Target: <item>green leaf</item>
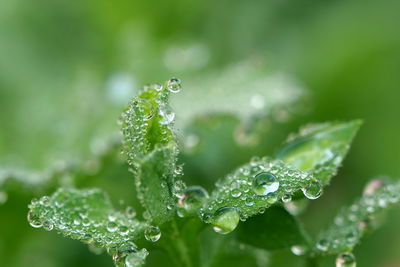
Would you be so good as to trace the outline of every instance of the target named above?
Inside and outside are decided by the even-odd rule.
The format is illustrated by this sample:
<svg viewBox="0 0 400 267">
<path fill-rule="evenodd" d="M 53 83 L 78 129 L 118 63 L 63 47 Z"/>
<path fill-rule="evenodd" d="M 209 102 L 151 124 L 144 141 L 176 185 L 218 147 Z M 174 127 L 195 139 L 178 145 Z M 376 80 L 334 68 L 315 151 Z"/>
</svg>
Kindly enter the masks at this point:
<svg viewBox="0 0 400 267">
<path fill-rule="evenodd" d="M 173 127 L 175 114 L 173 112 L 168 103 L 170 92 L 176 92 L 180 90 L 180 80 L 173 78 L 161 85 L 156 84 L 145 87 L 139 96 L 135 97 L 129 104 L 122 116 L 122 130 L 124 137 L 124 150 L 127 156 L 128 162 L 132 167 L 132 171 L 136 180 L 136 187 L 139 199 L 146 210 L 145 218 L 152 221 L 157 224 L 161 224 L 170 219 L 174 216 L 174 205 L 175 203 L 173 186 L 177 176 L 181 176 L 179 169 L 176 165 L 178 150 L 176 139 Z"/>
<path fill-rule="evenodd" d="M 256 60 L 247 60 L 228 66 L 223 69 L 218 69 L 212 72 L 206 73 L 202 76 L 198 75 L 193 79 L 190 79 L 184 83 L 192 90 L 183 91 L 179 98 L 175 100 L 177 113 L 180 114 L 180 123 L 185 124 L 198 115 L 207 113 L 216 112 L 236 115 L 240 118 L 248 118 L 256 114 L 270 114 L 275 118 L 290 116 L 299 112 L 303 108 L 296 104 L 303 104 L 306 97 L 306 92 L 297 81 L 288 75 L 276 72 L 271 72 L 271 68 L 266 64 L 261 64 Z"/>
<path fill-rule="evenodd" d="M 253 217 L 247 220 L 246 223 L 240 225 L 236 231 L 236 233 L 238 240 L 249 245 L 268 250 L 274 250 L 288 248 L 295 245 L 302 245 L 307 244 L 307 241 L 300 226 L 298 221 L 283 208 L 278 206 L 270 207 L 263 215 Z"/>
<path fill-rule="evenodd" d="M 135 173 L 136 177 L 136 182 L 137 196 L 141 203 L 146 209 L 148 214 L 154 223 L 161 224 L 167 221 L 175 215 L 174 207 L 176 200 L 173 189 L 173 183 L 175 176 L 175 170 L 174 168 L 177 151 L 175 145 L 167 145 L 154 150 L 138 163 L 138 169 Z"/>
<path fill-rule="evenodd" d="M 235 211 L 241 220 L 245 220 L 249 217 L 259 213 L 263 213 L 265 209 L 280 201 L 282 197 L 287 199 L 297 191 L 302 189 L 309 194 L 309 198 L 313 197 L 311 193 L 315 194 L 315 199 L 319 196 L 321 191 L 321 187 L 316 179 L 309 173 L 300 171 L 285 163 L 279 160 L 275 160 L 254 158 L 250 163 L 241 167 L 216 184 L 217 188 L 212 194 L 208 201 L 203 206 L 200 211 L 200 215 L 205 222 L 214 224 L 218 229 L 228 224 L 230 229 L 224 229 L 230 231 L 236 218 L 233 214 Z M 220 219 L 222 217 L 229 218 L 229 222 L 222 223 Z M 229 216 L 223 216 L 225 212 L 229 212 Z M 314 192 L 309 192 L 310 185 Z"/>
<path fill-rule="evenodd" d="M 135 219 L 132 214 L 119 212 L 114 209 L 108 196 L 103 192 L 97 189 L 78 190 L 76 189 L 65 189 L 61 188 L 49 197 L 45 196 L 38 200 L 33 200 L 29 206 L 28 220 L 31 225 L 36 228 L 41 227 L 48 231 L 53 230 L 62 235 L 91 245 L 100 248 L 106 248 L 113 258 L 117 265 L 126 260 L 128 255 L 130 260 L 144 258 L 145 250 L 138 250 L 136 246 L 133 242 L 142 237 L 144 231 L 148 225 Z M 131 253 L 141 253 L 135 256 L 129 256 Z"/>
<path fill-rule="evenodd" d="M 316 244 L 314 250 L 316 254 L 333 254 L 350 251 L 359 243 L 361 238 L 374 227 L 374 216 L 378 214 L 382 211 L 400 202 L 400 181 L 395 181 L 381 187 L 374 187 L 374 181 L 371 185 L 373 186 L 372 190 L 367 190 L 361 198 L 357 200 L 350 206 L 341 210 L 336 217 L 333 224 L 324 232 L 320 234 L 320 238 Z"/>
<path fill-rule="evenodd" d="M 351 143 L 361 124 L 360 120 L 346 122 L 333 122 L 318 124 L 311 124 L 301 128 L 299 133 L 289 137 L 286 146 L 278 152 L 276 157 L 296 167 L 301 170 L 311 173 L 324 185 L 328 184 L 331 177 L 335 175 L 340 165 L 347 153 Z"/>
<path fill-rule="evenodd" d="M 171 109 L 168 102 L 170 92 L 167 87 L 168 81 L 163 85 L 157 84 L 146 87 L 139 96 L 134 97 L 130 102 L 122 115 L 122 130 L 124 137 L 124 150 L 131 165 L 135 165 L 136 161 L 144 157 L 158 146 L 166 145 L 170 143 L 176 144 L 176 138 L 173 130 L 174 118 L 175 115 Z"/>
</svg>

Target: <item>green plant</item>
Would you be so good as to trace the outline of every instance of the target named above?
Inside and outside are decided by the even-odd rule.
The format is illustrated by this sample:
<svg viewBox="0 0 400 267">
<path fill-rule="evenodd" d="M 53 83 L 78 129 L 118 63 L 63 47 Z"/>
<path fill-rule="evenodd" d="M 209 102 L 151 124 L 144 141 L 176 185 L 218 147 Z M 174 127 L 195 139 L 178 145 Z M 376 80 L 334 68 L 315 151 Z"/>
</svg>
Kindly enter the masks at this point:
<svg viewBox="0 0 400 267">
<path fill-rule="evenodd" d="M 148 85 L 129 103 L 120 120 L 124 139 L 123 151 L 135 180 L 136 194 L 143 210 L 140 218 L 133 207 L 128 206 L 122 211 L 114 207 L 105 191 L 98 189 L 77 189 L 67 183 L 50 196 L 34 199 L 29 206 L 28 220 L 33 227 L 54 230 L 67 237 L 87 243 L 93 251 L 107 250 L 117 266 L 142 266 L 150 252 L 160 250 L 166 253 L 171 266 L 215 266 L 222 262 L 232 262 L 232 266 L 266 265 L 269 251 L 290 249 L 311 265 L 318 263 L 319 258 L 332 254 L 338 255 L 336 266 L 355 266 L 355 259 L 351 252 L 363 235 L 376 226 L 376 214 L 400 200 L 400 183 L 375 180 L 368 185 L 363 196 L 352 205 L 339 213 L 333 225 L 319 236 L 316 241 L 307 235 L 295 214 L 305 201 L 318 199 L 340 166 L 361 123 L 357 121 L 314 124 L 303 127 L 298 134 L 290 135 L 284 146 L 272 157 L 255 157 L 218 181 L 210 195 L 200 186 L 187 186 L 183 180 L 183 170 L 179 156 L 180 147 L 174 125 L 174 113 L 169 104 L 170 94 L 181 91 L 181 82 L 173 78 L 163 84 Z M 256 136 L 263 121 L 260 117 L 255 117 L 250 125 L 254 125 L 243 134 L 247 136 Z M 70 173 L 79 178 L 84 169 L 79 165 L 71 168 Z M 106 152 L 96 160 L 110 160 L 115 154 Z M 231 119 L 228 114 L 216 118 L 225 122 Z M 57 180 L 57 171 L 46 182 Z"/>
</svg>

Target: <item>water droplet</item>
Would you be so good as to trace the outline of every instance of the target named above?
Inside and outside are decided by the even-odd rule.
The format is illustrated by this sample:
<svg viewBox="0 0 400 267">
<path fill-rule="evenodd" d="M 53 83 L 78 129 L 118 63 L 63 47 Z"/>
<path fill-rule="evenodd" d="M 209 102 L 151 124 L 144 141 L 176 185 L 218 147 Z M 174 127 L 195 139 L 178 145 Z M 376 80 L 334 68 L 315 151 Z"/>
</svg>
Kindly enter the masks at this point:
<svg viewBox="0 0 400 267">
<path fill-rule="evenodd" d="M 160 227 L 154 226 L 149 226 L 145 231 L 145 236 L 146 240 L 153 242 L 157 242 L 160 238 L 161 236 L 161 232 L 159 228 Z"/>
<path fill-rule="evenodd" d="M 140 99 L 135 102 L 135 103 L 139 109 L 143 114 L 143 120 L 146 121 L 151 120 L 149 119 L 153 118 L 155 112 L 154 107 L 152 103 L 146 99 Z"/>
<path fill-rule="evenodd" d="M 208 194 L 206 190 L 203 188 L 199 186 L 193 186 L 189 187 L 185 190 L 183 195 L 179 198 L 178 203 L 178 211 L 181 215 L 188 214 L 192 214 L 196 212 L 200 207 L 203 201 L 208 198 Z"/>
<path fill-rule="evenodd" d="M 118 231 L 120 235 L 125 236 L 129 234 L 129 228 L 127 226 L 123 225 L 122 225 L 118 227 Z"/>
<path fill-rule="evenodd" d="M 54 225 L 49 221 L 44 221 L 42 226 L 43 228 L 44 229 L 48 231 L 51 231 L 53 229 Z"/>
<path fill-rule="evenodd" d="M 160 124 L 162 125 L 166 125 L 170 124 L 174 121 L 175 117 L 175 114 L 172 109 L 169 106 L 161 105 L 159 107 L 159 113 L 161 117 Z"/>
<path fill-rule="evenodd" d="M 170 78 L 172 79 L 168 80 L 167 85 L 168 90 L 173 93 L 177 93 L 180 92 L 180 91 L 182 87 L 180 79 L 176 78 Z"/>
<path fill-rule="evenodd" d="M 134 218 L 136 216 L 136 212 L 134 208 L 129 206 L 127 207 L 126 207 L 125 211 L 125 215 L 129 218 Z"/>
<path fill-rule="evenodd" d="M 116 232 L 118 228 L 118 227 L 117 223 L 113 221 L 109 221 L 107 225 L 107 230 L 110 232 Z"/>
<path fill-rule="evenodd" d="M 43 226 L 41 219 L 36 214 L 31 211 L 29 211 L 27 217 L 28 221 L 31 226 L 35 228 L 39 228 Z"/>
<path fill-rule="evenodd" d="M 250 207 L 254 205 L 254 201 L 253 198 L 249 197 L 247 197 L 245 201 L 245 205 Z"/>
<path fill-rule="evenodd" d="M 328 247 L 329 244 L 327 239 L 322 239 L 318 242 L 317 243 L 316 245 L 317 249 L 318 249 L 322 251 L 327 251 Z"/>
<path fill-rule="evenodd" d="M 264 172 L 256 175 L 252 185 L 253 187 L 254 192 L 258 195 L 267 195 L 276 191 L 279 189 L 279 182 L 275 176 L 273 174 Z"/>
<path fill-rule="evenodd" d="M 177 198 L 181 198 L 184 194 L 184 192 L 186 188 L 186 184 L 181 180 L 176 180 L 173 185 L 173 193 Z"/>
<path fill-rule="evenodd" d="M 44 196 L 40 198 L 40 203 L 45 206 L 49 206 L 50 204 L 50 198 L 48 196 Z"/>
<path fill-rule="evenodd" d="M 351 253 L 342 253 L 341 255 L 340 253 L 336 259 L 336 267 L 356 267 L 356 261 L 355 256 Z"/>
<path fill-rule="evenodd" d="M 233 189 L 231 192 L 231 196 L 235 198 L 240 197 L 242 193 L 240 189 Z"/>
<path fill-rule="evenodd" d="M 380 179 L 373 179 L 375 180 L 371 180 L 365 187 L 363 193 L 364 196 L 373 194 L 374 193 L 379 189 L 385 186 L 385 181 Z"/>
<path fill-rule="evenodd" d="M 129 255 L 125 257 L 125 266 L 127 267 L 131 267 L 142 266 L 143 263 L 149 253 L 145 248 L 144 248 L 139 251 L 134 253 L 127 254 Z"/>
<path fill-rule="evenodd" d="M 291 201 L 292 200 L 292 196 L 289 194 L 284 194 L 281 199 L 282 199 L 282 202 L 287 203 Z"/>
<path fill-rule="evenodd" d="M 240 216 L 238 212 L 235 208 L 229 207 L 223 207 L 216 211 L 214 215 L 213 214 L 212 222 L 214 231 L 221 234 L 227 234 L 233 231 L 237 226 L 239 222 L 240 218 Z"/>
<path fill-rule="evenodd" d="M 291 247 L 291 250 L 294 255 L 300 256 L 304 255 L 307 251 L 307 247 L 304 245 L 295 245 Z"/>
<path fill-rule="evenodd" d="M 320 197 L 322 193 L 322 187 L 319 181 L 317 180 L 313 180 L 315 181 L 311 181 L 307 186 L 307 187 L 300 189 L 304 192 L 303 193 L 307 198 L 312 200 L 316 199 Z"/>
</svg>

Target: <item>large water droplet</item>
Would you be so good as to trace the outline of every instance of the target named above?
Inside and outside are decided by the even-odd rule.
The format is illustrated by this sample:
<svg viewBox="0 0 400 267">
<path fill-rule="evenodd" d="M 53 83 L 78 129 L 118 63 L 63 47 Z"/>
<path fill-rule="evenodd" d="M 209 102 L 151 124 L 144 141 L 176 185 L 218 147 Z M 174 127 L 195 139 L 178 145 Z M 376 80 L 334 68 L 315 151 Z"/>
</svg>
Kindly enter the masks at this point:
<svg viewBox="0 0 400 267">
<path fill-rule="evenodd" d="M 183 195 L 179 198 L 178 203 L 178 213 L 182 217 L 186 214 L 192 214 L 196 212 L 200 207 L 203 201 L 208 198 L 208 194 L 206 190 L 203 188 L 199 186 L 192 186 L 187 188 L 186 189 Z"/>
<path fill-rule="evenodd" d="M 342 253 L 341 255 L 340 253 L 336 259 L 336 267 L 356 267 L 356 261 L 355 256 L 351 253 Z"/>
<path fill-rule="evenodd" d="M 117 223 L 113 221 L 109 221 L 107 224 L 107 230 L 110 232 L 116 232 L 118 228 L 118 227 Z"/>
<path fill-rule="evenodd" d="M 152 103 L 146 99 L 140 99 L 135 102 L 135 103 L 139 109 L 143 114 L 143 120 L 146 121 L 150 120 L 154 116 L 155 112 L 154 107 Z"/>
<path fill-rule="evenodd" d="M 254 192 L 258 195 L 267 195 L 276 191 L 279 189 L 279 182 L 276 177 L 273 174 L 269 173 L 263 172 L 256 175 L 252 185 L 253 187 Z"/>
<path fill-rule="evenodd" d="M 161 117 L 160 124 L 165 125 L 171 124 L 174 120 L 175 118 L 175 114 L 172 109 L 169 106 L 161 105 L 159 107 L 159 113 Z"/>
<path fill-rule="evenodd" d="M 167 85 L 168 90 L 173 93 L 177 93 L 180 92 L 180 91 L 182 87 L 180 79 L 176 78 L 170 78 L 172 79 L 168 80 Z"/>
<path fill-rule="evenodd" d="M 186 184 L 181 180 L 176 180 L 173 185 L 173 193 L 175 197 L 180 198 L 184 195 L 184 192 L 186 188 Z"/>
<path fill-rule="evenodd" d="M 223 207 L 216 211 L 213 216 L 212 221 L 214 231 L 221 234 L 227 234 L 233 231 L 237 226 L 239 222 L 240 218 L 240 216 L 238 212 L 235 208 L 229 207 Z"/>
<path fill-rule="evenodd" d="M 153 242 L 157 242 L 160 238 L 161 236 L 161 232 L 159 228 L 160 227 L 154 226 L 149 226 L 145 231 L 145 236 L 146 240 Z"/>
<path fill-rule="evenodd" d="M 322 187 L 319 181 L 317 180 L 313 180 L 315 181 L 311 181 L 306 187 L 301 189 L 302 190 L 304 195 L 309 199 L 313 200 L 318 198 L 321 196 L 322 192 Z"/>
<path fill-rule="evenodd" d="M 27 217 L 28 221 L 31 226 L 35 228 L 39 228 L 43 226 L 41 219 L 36 214 L 31 211 L 29 211 Z"/>
</svg>

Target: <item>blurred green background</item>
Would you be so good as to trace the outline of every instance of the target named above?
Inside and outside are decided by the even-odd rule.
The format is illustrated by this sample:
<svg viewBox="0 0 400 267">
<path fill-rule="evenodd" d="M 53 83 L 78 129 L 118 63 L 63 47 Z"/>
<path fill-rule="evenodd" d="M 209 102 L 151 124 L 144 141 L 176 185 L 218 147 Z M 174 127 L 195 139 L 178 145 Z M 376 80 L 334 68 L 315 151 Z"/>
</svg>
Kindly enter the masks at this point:
<svg viewBox="0 0 400 267">
<path fill-rule="evenodd" d="M 183 126 L 198 112 L 213 110 L 233 111 L 245 118 L 248 113 L 247 102 L 234 103 L 257 86 L 268 90 L 276 85 L 264 81 L 270 77 L 282 77 L 304 93 L 299 101 L 303 111 L 271 124 L 271 135 L 265 135 L 263 145 L 240 155 L 230 150 L 213 151 L 208 167 L 197 166 L 195 157 L 187 156 L 186 174 L 200 184 L 202 175 L 213 181 L 253 155 L 272 154 L 288 134 L 307 122 L 363 118 L 364 123 L 341 170 L 321 199 L 311 203 L 309 211 L 302 216 L 311 234 L 328 225 L 340 206 L 359 196 L 366 181 L 380 175 L 399 177 L 400 55 L 400 1 L 383 0 L 345 1 L 340 0 L 320 1 L 312 0 L 284 1 L 220 1 L 176 0 L 155 2 L 147 1 L 82 1 L 17 0 L 0 2 L 0 167 L 6 169 L 43 170 L 63 159 L 88 159 L 105 139 L 118 133 L 117 119 L 128 100 L 143 84 L 162 81 L 176 75 L 183 81 L 184 91 L 174 97 L 178 125 Z M 81 243 L 29 227 L 25 218 L 30 198 L 40 193 L 15 190 L 9 192 L 7 201 L 0 207 L 0 266 L 109 266 L 113 263 L 106 255 L 95 256 Z M 386 225 L 366 239 L 355 251 L 359 266 L 378 266 L 391 267 L 400 265 L 398 249 L 400 245 L 400 209 L 389 212 Z M 87 186 L 103 186 L 118 195 L 118 183 L 133 184 L 128 171 L 112 172 L 87 182 Z M 218 140 L 218 126 L 210 126 Z M 292 258 L 289 252 L 281 254 L 283 258 Z M 331 258 L 325 266 L 333 266 Z M 205 187 L 212 184 L 204 180 Z"/>
</svg>

